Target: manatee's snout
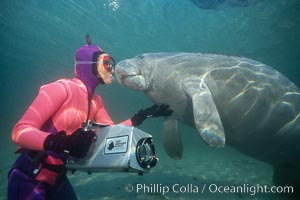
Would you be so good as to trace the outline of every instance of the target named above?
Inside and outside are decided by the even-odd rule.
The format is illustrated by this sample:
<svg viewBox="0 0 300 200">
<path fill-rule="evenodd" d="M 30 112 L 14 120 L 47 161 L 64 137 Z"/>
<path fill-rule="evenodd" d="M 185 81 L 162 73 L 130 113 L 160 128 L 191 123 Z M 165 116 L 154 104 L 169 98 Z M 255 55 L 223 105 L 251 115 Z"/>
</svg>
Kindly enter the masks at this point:
<svg viewBox="0 0 300 200">
<path fill-rule="evenodd" d="M 116 65 L 115 72 L 116 76 L 120 84 L 121 82 L 122 84 L 122 79 L 129 76 L 134 76 L 140 73 L 139 72 L 137 69 L 135 69 L 137 68 L 127 62 L 127 60 L 125 60 L 120 62 Z"/>
<path fill-rule="evenodd" d="M 130 62 L 130 60 L 122 60 L 124 61 L 120 61 L 116 66 L 115 71 L 116 77 L 118 81 L 120 84 L 133 89 L 140 90 L 145 90 L 146 86 L 146 83 L 144 78 L 141 74 L 140 69 L 135 64 Z"/>
</svg>

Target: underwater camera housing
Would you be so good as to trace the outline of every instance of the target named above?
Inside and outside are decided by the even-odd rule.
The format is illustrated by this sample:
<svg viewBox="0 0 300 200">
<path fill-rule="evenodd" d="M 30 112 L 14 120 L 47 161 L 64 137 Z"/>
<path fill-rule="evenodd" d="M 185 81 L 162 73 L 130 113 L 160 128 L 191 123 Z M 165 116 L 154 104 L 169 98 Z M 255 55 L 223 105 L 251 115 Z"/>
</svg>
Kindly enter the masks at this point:
<svg viewBox="0 0 300 200">
<path fill-rule="evenodd" d="M 71 158 L 67 160 L 67 168 L 72 171 L 74 170 L 85 171 L 89 173 L 96 172 L 135 172 L 142 174 L 145 172 L 149 172 L 151 168 L 155 166 L 158 160 L 155 155 L 155 151 L 153 141 L 151 135 L 141 130 L 131 126 L 122 125 L 104 126 L 95 122 L 89 121 L 87 126 L 87 129 L 93 130 L 96 134 L 97 138 L 91 146 L 87 156 L 81 159 Z"/>
</svg>

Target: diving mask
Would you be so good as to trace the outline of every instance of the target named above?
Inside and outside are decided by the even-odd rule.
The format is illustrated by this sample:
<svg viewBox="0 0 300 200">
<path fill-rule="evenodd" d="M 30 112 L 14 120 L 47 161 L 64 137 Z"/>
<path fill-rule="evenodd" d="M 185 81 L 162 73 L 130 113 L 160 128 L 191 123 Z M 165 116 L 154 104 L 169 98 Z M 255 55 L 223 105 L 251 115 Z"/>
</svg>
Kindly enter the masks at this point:
<svg viewBox="0 0 300 200">
<path fill-rule="evenodd" d="M 93 62 L 91 61 L 75 61 L 75 65 L 78 64 L 96 64 L 101 63 L 106 71 L 109 72 L 113 72 L 115 68 L 115 60 L 110 55 L 106 54 L 105 56 L 104 54 L 102 61 Z"/>
</svg>

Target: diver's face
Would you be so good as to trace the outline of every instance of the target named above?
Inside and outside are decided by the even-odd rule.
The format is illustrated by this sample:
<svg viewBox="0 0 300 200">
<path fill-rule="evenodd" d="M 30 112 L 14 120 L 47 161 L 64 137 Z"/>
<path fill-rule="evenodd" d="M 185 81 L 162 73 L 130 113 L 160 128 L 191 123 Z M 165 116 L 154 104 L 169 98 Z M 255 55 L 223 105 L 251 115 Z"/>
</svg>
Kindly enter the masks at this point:
<svg viewBox="0 0 300 200">
<path fill-rule="evenodd" d="M 105 84 L 111 84 L 113 79 L 112 74 L 115 71 L 107 69 L 109 68 L 106 66 L 109 65 L 109 59 L 106 58 L 110 56 L 107 54 L 102 54 L 98 57 L 97 64 L 98 77 L 102 78 Z"/>
</svg>

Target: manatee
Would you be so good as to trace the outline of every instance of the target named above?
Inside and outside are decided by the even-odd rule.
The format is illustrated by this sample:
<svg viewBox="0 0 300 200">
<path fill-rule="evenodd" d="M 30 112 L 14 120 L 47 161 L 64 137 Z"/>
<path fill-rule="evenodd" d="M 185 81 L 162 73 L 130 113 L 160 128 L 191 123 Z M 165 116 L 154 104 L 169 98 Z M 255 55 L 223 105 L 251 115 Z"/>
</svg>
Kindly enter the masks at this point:
<svg viewBox="0 0 300 200">
<path fill-rule="evenodd" d="M 272 155 L 275 149 L 292 141 L 299 140 L 300 134 L 299 114 L 300 106 L 300 91 L 296 85 L 276 70 L 260 62 L 245 58 L 216 54 L 186 53 L 151 53 L 139 55 L 133 58 L 124 60 L 118 63 L 116 67 L 116 76 L 119 83 L 130 88 L 142 91 L 154 102 L 158 104 L 168 104 L 174 112 L 171 117 L 167 118 L 164 123 L 164 143 L 166 151 L 171 157 L 176 159 L 181 158 L 183 149 L 178 128 L 179 121 L 196 128 L 203 140 L 212 147 L 222 147 L 226 143 L 240 151 L 261 160 L 268 154 Z"/>
<path fill-rule="evenodd" d="M 256 159 L 267 162 L 273 165 L 275 171 L 281 171 L 284 166 L 286 171 L 298 173 L 298 180 L 300 180 L 298 171 L 300 164 L 300 90 L 295 84 L 276 70 L 260 62 L 246 58 L 216 54 L 186 53 L 149 53 L 139 55 L 133 58 L 120 61 L 116 67 L 116 76 L 119 83 L 124 86 L 141 91 L 154 102 L 158 104 L 168 104 L 173 111 L 172 115 L 165 119 L 163 129 L 163 145 L 168 155 L 175 159 L 182 159 L 183 145 L 178 127 L 180 121 L 195 128 L 205 143 L 212 147 L 221 147 L 226 144 L 243 153 Z M 297 177 L 292 173 L 292 178 Z"/>
</svg>

